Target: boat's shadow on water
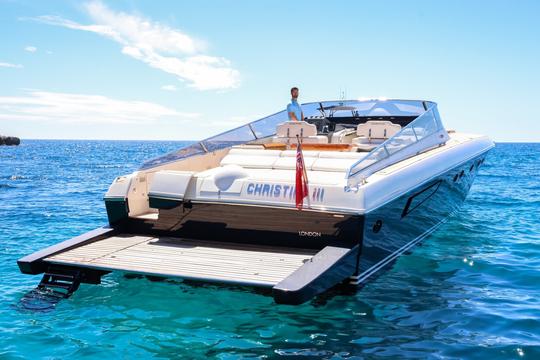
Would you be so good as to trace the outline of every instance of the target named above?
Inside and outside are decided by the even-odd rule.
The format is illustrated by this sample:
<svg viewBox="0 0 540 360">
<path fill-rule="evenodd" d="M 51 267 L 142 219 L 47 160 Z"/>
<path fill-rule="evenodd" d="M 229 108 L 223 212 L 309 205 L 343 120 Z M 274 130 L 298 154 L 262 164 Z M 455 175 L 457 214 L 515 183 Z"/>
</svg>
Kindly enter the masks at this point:
<svg viewBox="0 0 540 360">
<path fill-rule="evenodd" d="M 128 280 L 133 279 L 146 279 L 152 282 L 159 283 L 182 286 L 197 297 L 197 290 L 204 290 L 217 291 L 216 296 L 219 296 L 219 291 L 231 291 L 240 294 L 240 293 L 264 296 L 273 301 L 271 288 L 251 287 L 243 285 L 239 285 L 219 283 L 212 283 L 189 280 L 178 280 L 162 277 L 133 274 L 123 274 L 124 279 Z M 354 286 L 344 282 L 333 287 L 322 294 L 315 297 L 306 303 L 314 307 L 324 307 L 332 300 L 341 296 L 355 296 L 365 285 Z M 286 305 L 281 304 L 281 306 L 294 308 L 296 305 Z"/>
</svg>

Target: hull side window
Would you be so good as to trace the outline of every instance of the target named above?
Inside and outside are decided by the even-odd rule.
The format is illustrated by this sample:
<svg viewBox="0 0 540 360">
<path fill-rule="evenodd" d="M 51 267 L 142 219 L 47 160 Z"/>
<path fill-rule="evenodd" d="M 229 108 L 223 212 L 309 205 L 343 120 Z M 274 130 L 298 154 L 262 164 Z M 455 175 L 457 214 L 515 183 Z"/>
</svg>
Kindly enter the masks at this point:
<svg viewBox="0 0 540 360">
<path fill-rule="evenodd" d="M 414 210 L 436 193 L 439 187 L 443 180 L 439 180 L 426 188 L 414 194 L 408 199 L 406 204 L 402 212 L 401 217 L 402 218 L 406 216 Z"/>
</svg>

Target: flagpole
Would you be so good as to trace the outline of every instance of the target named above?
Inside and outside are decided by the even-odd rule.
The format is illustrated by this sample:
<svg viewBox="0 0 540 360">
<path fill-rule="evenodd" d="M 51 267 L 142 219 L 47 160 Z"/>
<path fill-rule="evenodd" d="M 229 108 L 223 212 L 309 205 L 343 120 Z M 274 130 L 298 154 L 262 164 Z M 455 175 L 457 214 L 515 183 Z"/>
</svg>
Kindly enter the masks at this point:
<svg viewBox="0 0 540 360">
<path fill-rule="evenodd" d="M 305 164 L 303 156 L 303 152 L 302 154 L 303 170 L 304 176 L 308 191 L 307 192 L 307 202 L 308 208 L 310 208 L 311 210 L 310 198 L 309 183 L 307 175 L 307 171 L 305 165 Z"/>
<path fill-rule="evenodd" d="M 305 165 L 303 154 L 303 151 L 301 147 L 301 144 L 299 135 L 298 134 L 296 135 L 297 139 L 297 151 L 299 150 L 301 154 L 302 170 L 306 185 L 307 191 L 307 202 L 308 208 L 311 208 L 310 197 L 309 187 L 309 183 L 307 175 L 307 171 Z"/>
</svg>

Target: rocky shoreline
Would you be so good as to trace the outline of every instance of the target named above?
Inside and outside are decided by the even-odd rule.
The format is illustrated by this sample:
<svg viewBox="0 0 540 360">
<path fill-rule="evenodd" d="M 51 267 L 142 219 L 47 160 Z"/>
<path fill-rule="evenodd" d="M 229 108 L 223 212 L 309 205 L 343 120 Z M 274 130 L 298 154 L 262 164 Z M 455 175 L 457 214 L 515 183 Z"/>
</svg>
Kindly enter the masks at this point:
<svg viewBox="0 0 540 360">
<path fill-rule="evenodd" d="M 20 140 L 18 137 L 6 136 L 1 136 L 0 134 L 0 146 L 2 145 L 6 145 L 10 146 L 12 145 L 16 146 L 20 144 Z"/>
</svg>

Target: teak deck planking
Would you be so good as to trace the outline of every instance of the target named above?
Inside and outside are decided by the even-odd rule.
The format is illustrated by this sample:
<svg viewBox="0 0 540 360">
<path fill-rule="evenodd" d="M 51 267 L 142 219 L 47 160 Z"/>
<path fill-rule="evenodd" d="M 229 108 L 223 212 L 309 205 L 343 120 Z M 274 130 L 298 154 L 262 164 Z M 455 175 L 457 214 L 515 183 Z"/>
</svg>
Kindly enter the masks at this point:
<svg viewBox="0 0 540 360">
<path fill-rule="evenodd" d="M 53 255 L 44 260 L 48 263 L 92 268 L 102 270 L 115 270 L 133 273 L 209 281 L 215 281 L 260 286 L 273 286 L 285 278 L 309 260 L 318 251 L 310 249 L 294 249 L 210 241 L 191 240 L 165 237 L 161 238 L 134 235 L 126 236 L 119 235 L 101 240 Z"/>
</svg>

